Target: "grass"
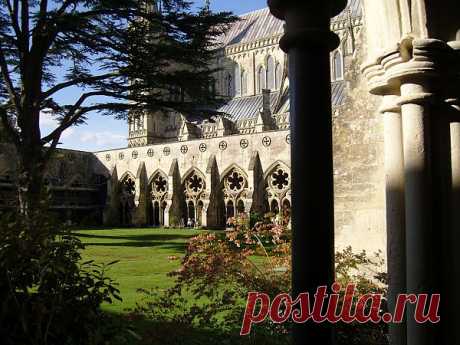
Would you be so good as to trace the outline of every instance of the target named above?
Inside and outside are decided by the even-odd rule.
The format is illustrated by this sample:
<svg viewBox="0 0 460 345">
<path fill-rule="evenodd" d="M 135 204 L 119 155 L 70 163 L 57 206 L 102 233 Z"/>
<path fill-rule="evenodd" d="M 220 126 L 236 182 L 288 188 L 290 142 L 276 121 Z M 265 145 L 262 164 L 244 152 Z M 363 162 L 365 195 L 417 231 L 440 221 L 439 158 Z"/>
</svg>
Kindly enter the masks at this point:
<svg viewBox="0 0 460 345">
<path fill-rule="evenodd" d="M 217 339 L 218 330 L 212 331 L 196 327 L 177 329 L 177 324 L 159 323 L 154 320 L 139 318 L 141 319 L 129 320 L 125 318 L 128 309 L 134 308 L 137 302 L 142 302 L 143 295 L 136 291 L 141 288 L 145 289 L 158 288 L 165 289 L 173 285 L 173 279 L 168 277 L 168 273 L 180 267 L 180 259 L 184 256 L 188 240 L 192 237 L 197 235 L 202 231 L 173 229 L 132 228 L 128 229 L 109 229 L 75 230 L 75 234 L 82 240 L 86 247 L 82 254 L 84 261 L 93 260 L 98 263 L 108 263 L 118 260 L 119 262 L 110 267 L 107 276 L 115 280 L 118 284 L 123 302 L 116 301 L 112 304 L 103 304 L 103 309 L 124 325 L 128 324 L 140 338 L 124 333 L 123 344 L 128 345 L 152 344 L 183 345 L 193 345 L 209 343 L 209 339 Z M 256 256 L 251 258 L 256 265 L 264 263 L 264 257 Z M 249 344 L 237 337 L 238 341 L 227 340 L 226 344 Z M 173 255 L 178 260 L 170 260 Z M 265 340 L 259 344 L 266 344 Z M 252 345 L 259 343 L 253 341 Z"/>
<path fill-rule="evenodd" d="M 158 287 L 164 289 L 170 287 L 174 281 L 166 274 L 180 267 L 180 259 L 184 255 L 188 239 L 200 233 L 200 231 L 191 230 L 163 229 L 138 229 L 132 228 L 126 229 L 80 230 L 75 231 L 77 235 L 87 247 L 82 254 L 84 260 L 94 260 L 98 263 L 108 263 L 116 260 L 120 261 L 111 267 L 106 274 L 118 283 L 123 302 L 114 301 L 114 303 L 104 305 L 105 310 L 114 313 L 123 313 L 126 309 L 133 308 L 141 297 L 136 290 L 140 288 L 147 289 Z M 177 256 L 178 260 L 171 260 L 170 256 Z"/>
</svg>

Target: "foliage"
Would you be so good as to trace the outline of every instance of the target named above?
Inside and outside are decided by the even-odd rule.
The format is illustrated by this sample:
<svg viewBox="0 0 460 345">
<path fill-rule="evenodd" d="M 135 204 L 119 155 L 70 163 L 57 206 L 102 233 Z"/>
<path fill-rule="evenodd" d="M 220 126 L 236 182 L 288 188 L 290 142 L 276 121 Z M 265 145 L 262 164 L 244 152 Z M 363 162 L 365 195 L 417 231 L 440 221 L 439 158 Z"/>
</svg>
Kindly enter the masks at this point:
<svg viewBox="0 0 460 345">
<path fill-rule="evenodd" d="M 250 217 L 250 225 L 249 225 L 251 228 L 255 226 L 255 224 L 264 220 L 264 216 L 257 212 L 250 212 L 249 219 Z"/>
<path fill-rule="evenodd" d="M 104 302 L 110 303 L 113 298 L 120 299 L 118 290 L 112 280 L 106 276 L 106 269 L 115 262 L 105 265 L 98 265 L 91 261 L 81 262 L 80 251 L 84 248 L 79 239 L 68 232 L 58 230 L 51 219 L 43 216 L 33 218 L 34 231 L 30 231 L 21 216 L 9 215 L 2 217 L 0 224 L 0 294 L 1 298 L 0 319 L 0 335 L 3 344 L 20 345 L 51 345 L 102 344 L 118 335 L 120 327 L 115 320 L 102 312 L 99 306 Z"/>
<path fill-rule="evenodd" d="M 247 294 L 252 291 L 266 292 L 272 299 L 278 294 L 290 291 L 291 274 L 290 231 L 282 226 L 259 222 L 253 229 L 240 226 L 222 236 L 215 233 L 207 233 L 201 234 L 191 240 L 181 268 L 171 274 L 176 280 L 176 285 L 164 292 L 156 291 L 143 291 L 146 303 L 138 305 L 133 315 L 158 322 L 158 326 L 149 328 L 152 334 L 160 334 L 162 327 L 181 329 L 181 333 L 188 333 L 190 338 L 192 333 L 199 329 L 207 332 L 208 344 L 221 344 L 223 339 L 229 344 L 285 344 L 289 342 L 290 323 L 279 325 L 266 321 L 254 327 L 249 337 L 238 337 L 244 311 Z M 356 284 L 357 296 L 369 293 L 385 293 L 384 285 L 372 277 L 373 269 L 377 274 L 382 263 L 378 255 L 373 259 L 369 259 L 365 252 L 356 254 L 348 248 L 336 255 L 337 271 L 337 281 L 344 286 L 351 282 Z M 387 344 L 384 335 L 386 329 L 381 325 L 363 325 L 357 324 L 338 324 L 337 331 L 339 344 Z M 167 344 L 183 344 L 173 337 Z M 237 225 L 246 221 L 234 220 Z"/>
<path fill-rule="evenodd" d="M 161 0 L 162 7 L 157 6 L 158 1 L 148 0 L 48 0 L 16 1 L 0 1 L 0 120 L 10 140 L 15 146 L 19 159 L 19 198 L 23 207 L 38 208 L 36 201 L 40 196 L 44 171 L 56 148 L 64 131 L 70 127 L 85 123 L 86 117 L 95 112 L 125 118 L 136 121 L 146 112 L 153 114 L 160 110 L 167 114 L 173 111 L 178 111 L 186 115 L 209 114 L 214 106 L 223 99 L 213 93 L 215 67 L 211 65 L 219 48 L 216 44 L 216 40 L 236 18 L 227 13 L 212 13 L 208 6 L 193 12 L 191 2 L 183 0 Z M 43 136 L 40 130 L 40 121 L 47 114 L 59 123 L 54 130 Z M 61 93 L 67 91 L 76 96 L 74 100 L 62 100 Z"/>
</svg>

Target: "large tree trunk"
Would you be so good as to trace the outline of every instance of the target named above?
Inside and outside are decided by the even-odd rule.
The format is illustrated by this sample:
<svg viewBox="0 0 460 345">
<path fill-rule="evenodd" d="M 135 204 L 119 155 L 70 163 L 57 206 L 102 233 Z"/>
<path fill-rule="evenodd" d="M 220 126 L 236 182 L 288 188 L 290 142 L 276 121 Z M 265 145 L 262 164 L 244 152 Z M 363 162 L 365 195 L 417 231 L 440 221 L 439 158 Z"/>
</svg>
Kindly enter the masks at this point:
<svg viewBox="0 0 460 345">
<path fill-rule="evenodd" d="M 32 221 L 37 214 L 44 211 L 47 207 L 47 203 L 44 183 L 45 165 L 43 154 L 43 146 L 35 144 L 31 144 L 29 145 L 24 145 L 19 150 L 18 183 L 18 196 L 20 213 L 25 217 L 27 221 Z"/>
</svg>

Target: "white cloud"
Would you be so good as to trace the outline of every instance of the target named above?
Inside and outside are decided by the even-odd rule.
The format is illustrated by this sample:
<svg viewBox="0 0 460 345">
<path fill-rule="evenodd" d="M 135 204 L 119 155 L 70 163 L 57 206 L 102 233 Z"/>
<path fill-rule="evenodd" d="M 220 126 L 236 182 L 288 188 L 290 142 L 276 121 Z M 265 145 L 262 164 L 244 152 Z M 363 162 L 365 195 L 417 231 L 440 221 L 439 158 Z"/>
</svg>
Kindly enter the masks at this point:
<svg viewBox="0 0 460 345">
<path fill-rule="evenodd" d="M 64 139 L 68 138 L 72 136 L 74 134 L 75 130 L 74 128 L 69 128 L 65 130 L 61 135 L 61 140 Z"/>
<path fill-rule="evenodd" d="M 56 128 L 58 125 L 58 121 L 48 113 L 42 112 L 41 111 L 40 118 L 40 125 L 42 129 L 45 129 L 50 130 Z"/>
<path fill-rule="evenodd" d="M 92 151 L 126 146 L 126 135 L 120 133 L 121 128 L 118 128 L 118 133 L 110 131 L 116 123 L 107 121 L 105 118 L 103 126 L 99 122 L 94 122 L 83 127 L 70 127 L 63 132 L 60 139 L 61 144 L 60 147 Z M 48 113 L 42 112 L 40 118 L 40 126 L 43 136 L 52 132 L 59 124 L 57 120 Z M 96 126 L 93 130 L 87 129 L 91 127 Z"/>
<path fill-rule="evenodd" d="M 122 146 L 126 144 L 126 136 L 119 134 L 114 133 L 107 131 L 95 132 L 87 131 L 83 131 L 79 137 L 79 141 L 86 144 L 90 143 L 96 146 Z"/>
</svg>

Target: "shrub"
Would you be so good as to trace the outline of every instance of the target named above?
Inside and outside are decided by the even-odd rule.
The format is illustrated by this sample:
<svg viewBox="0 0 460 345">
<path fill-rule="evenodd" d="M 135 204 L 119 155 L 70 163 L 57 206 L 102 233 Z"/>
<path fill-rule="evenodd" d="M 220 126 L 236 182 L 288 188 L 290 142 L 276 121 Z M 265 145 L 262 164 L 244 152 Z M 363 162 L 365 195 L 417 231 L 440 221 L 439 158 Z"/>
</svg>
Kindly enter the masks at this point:
<svg viewBox="0 0 460 345">
<path fill-rule="evenodd" d="M 111 302 L 112 298 L 120 299 L 119 292 L 111 279 L 106 276 L 107 265 L 98 265 L 90 261 L 81 263 L 80 251 L 84 248 L 79 239 L 69 232 L 59 230 L 50 218 L 42 214 L 34 217 L 27 225 L 19 215 L 3 216 L 0 222 L 0 294 L 1 298 L 0 319 L 0 334 L 3 344 L 20 345 L 32 344 L 37 345 L 74 345 L 78 344 L 93 345 L 105 343 L 115 333 L 111 329 L 114 321 L 100 310 L 100 305 L 104 302 Z M 30 224 L 34 225 L 30 232 Z"/>
<path fill-rule="evenodd" d="M 279 325 L 266 321 L 253 327 L 251 335 L 247 337 L 238 337 L 247 295 L 250 291 L 258 291 L 266 293 L 273 299 L 277 294 L 290 291 L 291 273 L 291 233 L 286 227 L 278 226 L 264 222 L 259 222 L 252 228 L 244 227 L 245 221 L 234 219 L 236 226 L 233 231 L 227 231 L 225 235 L 216 233 L 205 233 L 191 239 L 180 269 L 170 274 L 176 279 L 175 285 L 166 291 L 142 291 L 144 295 L 144 303 L 138 305 L 133 314 L 157 322 L 157 326 L 149 329 L 149 337 L 153 339 L 165 329 L 181 330 L 172 334 L 181 334 L 179 342 L 174 336 L 164 337 L 162 342 L 169 345 L 194 343 L 184 339 L 199 339 L 194 336 L 198 331 L 205 334 L 207 344 L 289 344 L 289 332 L 292 325 L 288 323 Z M 383 277 L 379 272 L 382 262 L 379 255 L 370 260 L 365 252 L 357 254 L 348 248 L 336 255 L 337 273 L 337 281 L 344 286 L 351 282 L 356 284 L 357 295 L 372 293 L 385 293 L 385 286 L 381 281 Z M 338 344 L 348 345 L 369 344 L 386 344 L 385 327 L 381 325 L 337 324 Z"/>
</svg>

